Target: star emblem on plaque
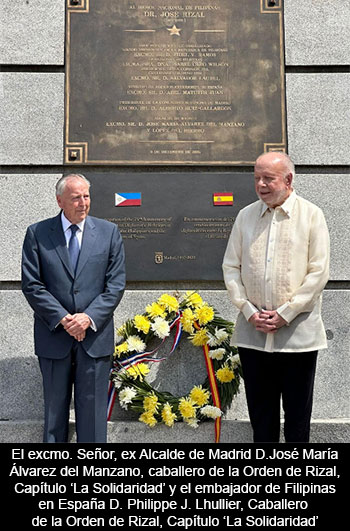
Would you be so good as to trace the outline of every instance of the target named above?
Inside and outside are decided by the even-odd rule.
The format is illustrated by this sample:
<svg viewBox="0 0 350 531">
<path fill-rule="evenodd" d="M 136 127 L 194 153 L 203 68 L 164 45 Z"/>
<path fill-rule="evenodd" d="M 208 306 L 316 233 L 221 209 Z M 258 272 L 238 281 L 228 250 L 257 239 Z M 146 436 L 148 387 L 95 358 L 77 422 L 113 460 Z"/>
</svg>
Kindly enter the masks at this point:
<svg viewBox="0 0 350 531">
<path fill-rule="evenodd" d="M 170 35 L 175 35 L 180 36 L 180 34 L 181 28 L 177 28 L 177 27 L 175 24 L 171 27 L 173 28 L 167 28 L 167 29 L 170 33 Z"/>
</svg>

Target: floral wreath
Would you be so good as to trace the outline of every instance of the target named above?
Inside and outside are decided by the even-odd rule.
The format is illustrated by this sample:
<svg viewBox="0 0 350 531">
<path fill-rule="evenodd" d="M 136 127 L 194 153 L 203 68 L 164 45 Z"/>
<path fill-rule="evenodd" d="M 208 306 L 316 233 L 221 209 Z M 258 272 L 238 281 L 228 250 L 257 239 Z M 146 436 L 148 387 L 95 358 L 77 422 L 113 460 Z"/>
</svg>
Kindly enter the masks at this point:
<svg viewBox="0 0 350 531">
<path fill-rule="evenodd" d="M 140 413 L 139 420 L 152 428 L 159 422 L 171 427 L 176 422 L 182 421 L 196 429 L 199 423 L 210 418 L 215 420 L 216 442 L 220 437 L 221 417 L 231 404 L 234 397 L 239 391 L 240 379 L 242 375 L 240 362 L 236 347 L 230 346 L 230 337 L 233 331 L 233 323 L 225 320 L 194 291 L 189 291 L 183 296 L 177 293 L 173 295 L 165 294 L 161 295 L 156 302 L 146 306 L 144 314 L 135 315 L 133 319 L 129 319 L 117 330 L 118 340 L 115 350 L 110 384 L 108 418 L 110 418 L 117 390 L 121 407 Z M 195 385 L 187 395 L 177 397 L 168 392 L 158 390 L 148 383 L 145 377 L 149 372 L 149 363 L 162 361 L 167 358 L 157 358 L 153 356 L 169 336 L 175 326 L 175 335 L 169 356 L 175 351 L 183 332 L 188 333 L 188 338 L 194 346 L 202 347 L 206 363 L 207 377 L 201 385 Z M 155 338 L 162 340 L 154 350 L 148 351 L 148 345 Z"/>
</svg>

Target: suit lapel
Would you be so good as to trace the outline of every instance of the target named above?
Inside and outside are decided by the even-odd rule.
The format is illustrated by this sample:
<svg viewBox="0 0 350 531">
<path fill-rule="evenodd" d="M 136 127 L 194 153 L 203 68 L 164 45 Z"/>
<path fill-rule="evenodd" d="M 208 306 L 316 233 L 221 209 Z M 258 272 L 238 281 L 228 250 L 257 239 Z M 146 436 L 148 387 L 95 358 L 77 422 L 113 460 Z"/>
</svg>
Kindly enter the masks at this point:
<svg viewBox="0 0 350 531">
<path fill-rule="evenodd" d="M 76 272 L 76 277 L 79 275 L 87 261 L 95 244 L 96 234 L 95 226 L 91 218 L 87 216 L 85 224 L 80 252 Z"/>
<path fill-rule="evenodd" d="M 74 273 L 71 265 L 68 251 L 65 236 L 63 232 L 61 220 L 61 214 L 55 217 L 57 218 L 53 218 L 53 222 L 51 228 L 50 234 L 50 238 L 54 245 L 55 249 L 61 260 L 71 276 L 74 277 Z"/>
</svg>

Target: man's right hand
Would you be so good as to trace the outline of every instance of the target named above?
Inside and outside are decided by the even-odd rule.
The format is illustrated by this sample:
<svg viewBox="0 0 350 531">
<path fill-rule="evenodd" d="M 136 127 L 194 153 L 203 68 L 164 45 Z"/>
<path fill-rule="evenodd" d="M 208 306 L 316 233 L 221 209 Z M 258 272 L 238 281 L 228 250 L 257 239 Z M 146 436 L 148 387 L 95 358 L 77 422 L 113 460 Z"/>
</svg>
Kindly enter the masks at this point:
<svg viewBox="0 0 350 531">
<path fill-rule="evenodd" d="M 267 315 L 262 312 L 257 312 L 252 315 L 248 321 L 248 322 L 252 324 L 256 330 L 265 333 L 276 333 L 277 329 L 278 329 L 275 323 L 271 321 L 270 316 Z"/>
<path fill-rule="evenodd" d="M 71 314 L 67 314 L 64 318 L 61 319 L 60 323 L 68 333 L 78 341 L 80 342 L 84 340 L 86 333 L 85 331 L 80 332 L 75 334 L 70 331 L 69 327 L 74 319 L 74 318 Z"/>
</svg>

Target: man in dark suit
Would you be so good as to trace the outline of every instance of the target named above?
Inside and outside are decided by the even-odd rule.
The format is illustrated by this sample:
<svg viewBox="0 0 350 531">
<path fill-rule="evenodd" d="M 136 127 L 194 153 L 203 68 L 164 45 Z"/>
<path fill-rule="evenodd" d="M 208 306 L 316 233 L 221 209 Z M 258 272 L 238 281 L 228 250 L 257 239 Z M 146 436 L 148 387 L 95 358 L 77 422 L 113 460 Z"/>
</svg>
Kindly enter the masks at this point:
<svg viewBox="0 0 350 531">
<path fill-rule="evenodd" d="M 88 216 L 90 207 L 89 181 L 83 175 L 71 174 L 60 179 L 56 186 L 56 198 L 61 211 L 57 216 L 37 223 L 28 228 L 23 245 L 22 266 L 22 290 L 28 302 L 34 311 L 34 332 L 35 352 L 38 357 L 43 379 L 45 411 L 44 442 L 66 442 L 68 437 L 69 412 L 73 383 L 76 421 L 77 442 L 107 442 L 107 401 L 110 358 L 114 350 L 114 336 L 113 313 L 121 299 L 125 288 L 125 271 L 123 242 L 116 225 L 103 220 Z"/>
</svg>

